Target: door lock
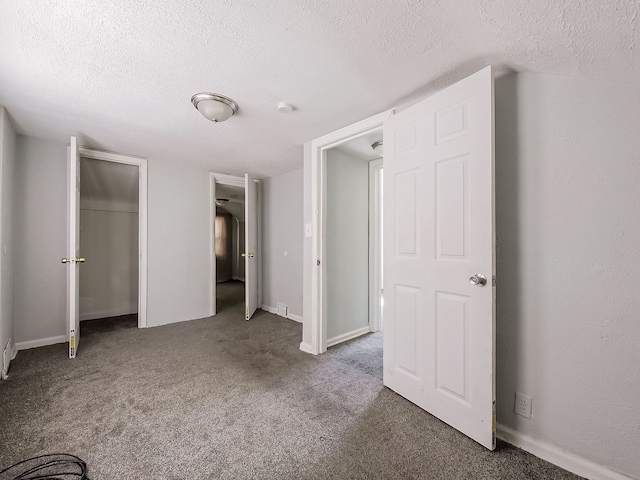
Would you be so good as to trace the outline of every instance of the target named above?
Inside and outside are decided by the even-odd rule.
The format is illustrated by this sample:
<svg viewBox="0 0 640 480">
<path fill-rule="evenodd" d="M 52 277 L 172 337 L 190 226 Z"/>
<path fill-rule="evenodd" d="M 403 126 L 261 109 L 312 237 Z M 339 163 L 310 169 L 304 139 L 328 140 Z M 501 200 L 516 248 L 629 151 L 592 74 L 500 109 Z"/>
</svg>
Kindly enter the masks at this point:
<svg viewBox="0 0 640 480">
<path fill-rule="evenodd" d="M 68 258 L 65 257 L 61 259 L 61 263 L 65 264 L 68 263 L 85 263 L 86 259 L 84 257 Z"/>
<path fill-rule="evenodd" d="M 487 279 L 484 275 L 480 274 L 475 274 L 469 278 L 469 281 L 471 285 L 482 287 L 482 286 L 486 285 L 487 281 Z"/>
</svg>

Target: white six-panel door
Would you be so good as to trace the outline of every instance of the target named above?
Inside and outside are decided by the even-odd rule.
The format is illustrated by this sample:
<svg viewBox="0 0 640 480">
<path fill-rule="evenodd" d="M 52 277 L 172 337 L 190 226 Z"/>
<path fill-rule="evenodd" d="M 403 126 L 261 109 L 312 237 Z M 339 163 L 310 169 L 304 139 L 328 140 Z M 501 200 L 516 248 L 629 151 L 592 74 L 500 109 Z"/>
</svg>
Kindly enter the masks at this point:
<svg viewBox="0 0 640 480">
<path fill-rule="evenodd" d="M 249 174 L 245 174 L 245 253 L 242 255 L 245 256 L 245 307 L 246 320 L 249 320 L 253 315 L 258 307 L 259 302 L 258 267 L 258 216 L 259 211 L 258 196 L 258 184 Z"/>
<path fill-rule="evenodd" d="M 384 125 L 385 156 L 384 161 L 384 295 L 385 299 L 384 384 L 393 390 L 488 448 L 495 449 L 495 328 L 493 276 L 494 272 L 493 159 L 493 73 L 488 67 L 390 118 Z"/>
<path fill-rule="evenodd" d="M 68 244 L 68 256 L 62 260 L 67 266 L 67 315 L 69 350 L 69 358 L 76 358 L 80 335 L 79 326 L 79 264 L 85 261 L 79 255 L 80 237 L 79 221 L 80 177 L 80 156 L 76 137 L 71 136 L 70 145 L 68 152 L 67 180 Z"/>
</svg>

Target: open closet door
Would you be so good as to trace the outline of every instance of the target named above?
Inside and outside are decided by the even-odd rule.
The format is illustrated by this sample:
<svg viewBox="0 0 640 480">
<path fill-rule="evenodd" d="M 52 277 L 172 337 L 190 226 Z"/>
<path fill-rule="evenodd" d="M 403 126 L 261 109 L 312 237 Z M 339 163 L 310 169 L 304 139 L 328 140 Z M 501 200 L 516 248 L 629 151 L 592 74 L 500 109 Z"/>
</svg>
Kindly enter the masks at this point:
<svg viewBox="0 0 640 480">
<path fill-rule="evenodd" d="M 475 74 L 388 119 L 384 125 L 384 293 L 385 297 L 384 384 L 393 390 L 489 449 L 495 449 L 495 297 L 492 279 L 495 272 L 494 250 L 493 135 L 493 76 L 491 66 Z"/>
<path fill-rule="evenodd" d="M 245 252 L 243 255 L 245 258 L 245 306 L 246 320 L 249 320 L 253 315 L 258 307 L 259 291 L 259 286 L 258 277 L 259 273 L 257 256 L 258 250 L 258 216 L 259 212 L 258 207 L 258 184 L 249 174 L 245 174 Z"/>
<path fill-rule="evenodd" d="M 68 151 L 67 174 L 67 229 L 68 256 L 62 259 L 62 263 L 67 264 L 67 315 L 69 350 L 69 358 L 76 358 L 80 336 L 79 323 L 79 265 L 86 260 L 79 255 L 80 234 L 79 223 L 80 173 L 80 157 L 76 137 L 72 136 Z"/>
</svg>

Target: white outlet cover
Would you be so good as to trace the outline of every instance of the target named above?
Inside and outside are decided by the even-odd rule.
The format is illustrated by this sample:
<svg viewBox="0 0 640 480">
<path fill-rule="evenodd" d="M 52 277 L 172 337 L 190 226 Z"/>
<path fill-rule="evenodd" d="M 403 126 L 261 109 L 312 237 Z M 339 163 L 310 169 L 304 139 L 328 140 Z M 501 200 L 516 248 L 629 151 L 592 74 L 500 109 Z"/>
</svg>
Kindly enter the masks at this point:
<svg viewBox="0 0 640 480">
<path fill-rule="evenodd" d="M 514 413 L 515 413 L 529 419 L 531 418 L 532 408 L 532 399 L 531 397 L 518 392 L 516 392 L 515 397 Z"/>
</svg>

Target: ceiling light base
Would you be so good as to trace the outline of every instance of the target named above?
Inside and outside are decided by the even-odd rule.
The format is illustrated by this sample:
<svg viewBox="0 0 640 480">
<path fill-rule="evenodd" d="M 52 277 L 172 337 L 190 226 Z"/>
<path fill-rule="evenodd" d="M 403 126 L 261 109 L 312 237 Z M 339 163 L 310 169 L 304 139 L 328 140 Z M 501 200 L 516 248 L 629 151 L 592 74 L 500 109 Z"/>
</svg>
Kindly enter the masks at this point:
<svg viewBox="0 0 640 480">
<path fill-rule="evenodd" d="M 233 100 L 225 96 L 218 94 L 205 92 L 192 95 L 191 101 L 195 108 L 207 119 L 214 122 L 222 122 L 228 119 L 238 111 L 238 104 Z"/>
</svg>

